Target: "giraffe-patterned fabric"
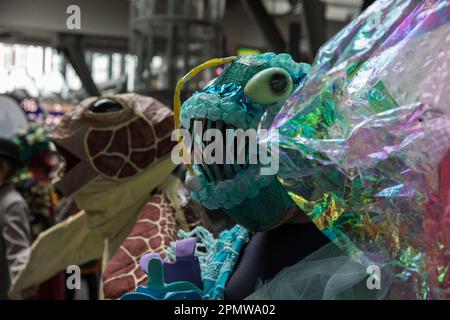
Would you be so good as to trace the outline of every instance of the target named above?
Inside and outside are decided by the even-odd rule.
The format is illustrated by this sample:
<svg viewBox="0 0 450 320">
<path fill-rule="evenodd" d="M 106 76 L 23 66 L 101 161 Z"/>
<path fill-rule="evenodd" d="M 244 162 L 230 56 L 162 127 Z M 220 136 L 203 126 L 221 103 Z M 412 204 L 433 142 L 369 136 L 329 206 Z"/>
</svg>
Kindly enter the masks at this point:
<svg viewBox="0 0 450 320">
<path fill-rule="evenodd" d="M 133 290 L 137 285 L 141 285 L 146 282 L 147 276 L 139 266 L 139 260 L 144 253 L 153 252 L 158 253 L 163 257 L 166 249 L 177 237 L 178 229 L 175 218 L 175 211 L 169 200 L 163 192 L 159 191 L 151 197 L 142 210 L 133 229 L 106 267 L 102 276 L 103 284 L 103 290 L 105 299 L 118 299 L 125 293 Z"/>
<path fill-rule="evenodd" d="M 158 253 L 164 259 L 166 250 L 170 247 L 170 243 L 177 240 L 179 230 L 189 231 L 199 226 L 211 227 L 203 207 L 197 202 L 191 198 L 188 191 L 180 179 L 170 175 L 158 188 L 150 198 L 142 210 L 132 230 L 113 257 L 106 266 L 102 276 L 102 291 L 104 299 L 119 299 L 123 294 L 134 291 L 138 286 L 146 283 L 147 275 L 140 269 L 139 260 L 145 253 Z"/>
</svg>

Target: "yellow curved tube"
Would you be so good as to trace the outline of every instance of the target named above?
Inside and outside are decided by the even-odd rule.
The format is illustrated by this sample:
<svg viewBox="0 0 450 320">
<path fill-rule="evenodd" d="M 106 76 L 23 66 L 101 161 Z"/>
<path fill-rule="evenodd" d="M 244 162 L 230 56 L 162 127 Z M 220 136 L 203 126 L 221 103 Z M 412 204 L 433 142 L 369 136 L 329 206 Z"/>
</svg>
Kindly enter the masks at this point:
<svg viewBox="0 0 450 320">
<path fill-rule="evenodd" d="M 177 139 L 179 144 L 181 144 L 181 150 L 185 165 L 186 165 L 190 173 L 192 174 L 194 173 L 192 164 L 188 163 L 186 148 L 180 136 L 179 128 L 180 128 L 181 101 L 180 95 L 185 83 L 206 68 L 215 67 L 234 61 L 236 59 L 235 55 L 230 57 L 220 58 L 215 58 L 207 61 L 195 67 L 180 79 L 177 83 L 174 94 L 174 99 L 173 103 L 174 109 L 174 121 Z"/>
</svg>

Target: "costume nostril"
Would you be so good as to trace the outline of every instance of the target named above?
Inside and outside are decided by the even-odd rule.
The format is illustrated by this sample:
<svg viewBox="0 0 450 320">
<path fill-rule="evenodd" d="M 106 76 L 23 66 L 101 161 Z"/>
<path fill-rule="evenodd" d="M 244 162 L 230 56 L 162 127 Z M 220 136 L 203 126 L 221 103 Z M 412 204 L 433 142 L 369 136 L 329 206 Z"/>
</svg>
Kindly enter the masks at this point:
<svg viewBox="0 0 450 320">
<path fill-rule="evenodd" d="M 123 110 L 123 106 L 119 103 L 111 99 L 107 98 L 101 98 L 97 100 L 89 107 L 89 111 L 96 113 L 102 113 L 117 112 Z"/>
</svg>

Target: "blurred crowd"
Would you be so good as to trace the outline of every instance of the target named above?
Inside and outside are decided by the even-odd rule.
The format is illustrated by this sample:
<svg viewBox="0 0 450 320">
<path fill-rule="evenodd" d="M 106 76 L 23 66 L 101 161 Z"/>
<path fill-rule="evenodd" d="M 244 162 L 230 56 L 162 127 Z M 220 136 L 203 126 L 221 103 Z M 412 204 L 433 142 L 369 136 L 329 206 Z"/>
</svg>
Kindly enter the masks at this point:
<svg viewBox="0 0 450 320">
<path fill-rule="evenodd" d="M 0 291 L 0 299 L 8 299 L 8 290 L 13 279 L 22 269 L 28 258 L 33 241 L 44 231 L 78 211 L 73 201 L 69 198 L 65 198 L 55 190 L 52 184 L 63 164 L 63 160 L 58 154 L 48 136 L 52 126 L 63 116 L 63 112 L 48 111 L 41 107 L 37 99 L 30 99 L 14 95 L 2 95 L 3 108 L 0 114 L 0 119 L 2 130 L 0 137 Z M 66 289 L 65 272 L 61 272 L 40 285 L 27 289 L 22 296 L 27 299 L 60 299 L 74 299 L 74 292 Z M 100 270 L 100 261 L 93 261 L 82 268 L 82 276 L 89 285 L 88 295 L 90 299 L 96 299 L 98 292 L 98 274 Z"/>
</svg>

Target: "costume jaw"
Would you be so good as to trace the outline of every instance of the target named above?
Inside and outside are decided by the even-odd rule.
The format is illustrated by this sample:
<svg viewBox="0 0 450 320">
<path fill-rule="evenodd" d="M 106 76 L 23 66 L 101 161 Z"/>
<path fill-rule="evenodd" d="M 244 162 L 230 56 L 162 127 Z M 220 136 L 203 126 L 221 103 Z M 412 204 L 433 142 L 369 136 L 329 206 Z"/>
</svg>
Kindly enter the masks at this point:
<svg viewBox="0 0 450 320">
<path fill-rule="evenodd" d="M 54 182 L 55 188 L 59 191 L 66 196 L 70 196 L 79 189 L 87 183 L 97 176 L 97 174 L 90 166 L 83 162 L 76 156 L 72 153 L 66 149 L 57 145 L 57 149 L 60 154 L 64 159 L 65 164 L 59 169 L 57 174 L 58 176 Z"/>
<path fill-rule="evenodd" d="M 59 153 L 64 159 L 64 163 L 57 173 L 58 178 L 54 182 L 56 189 L 63 193 L 64 196 L 70 196 L 90 181 L 95 178 L 98 174 L 89 164 L 85 150 L 82 143 L 79 141 L 83 141 L 87 128 L 80 124 L 77 128 L 70 122 L 62 122 L 61 125 L 57 126 L 51 134 L 50 137 L 52 141 L 55 145 Z"/>
</svg>

